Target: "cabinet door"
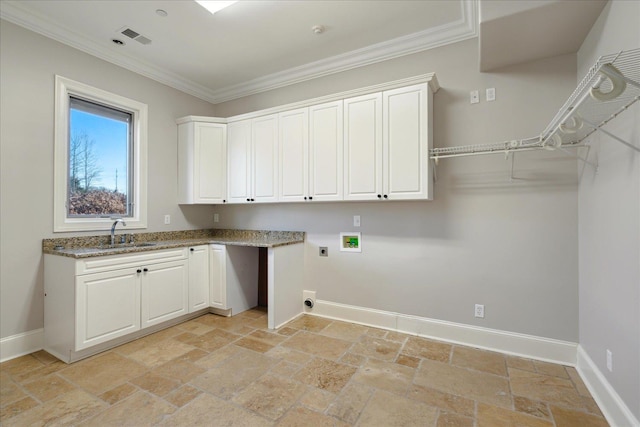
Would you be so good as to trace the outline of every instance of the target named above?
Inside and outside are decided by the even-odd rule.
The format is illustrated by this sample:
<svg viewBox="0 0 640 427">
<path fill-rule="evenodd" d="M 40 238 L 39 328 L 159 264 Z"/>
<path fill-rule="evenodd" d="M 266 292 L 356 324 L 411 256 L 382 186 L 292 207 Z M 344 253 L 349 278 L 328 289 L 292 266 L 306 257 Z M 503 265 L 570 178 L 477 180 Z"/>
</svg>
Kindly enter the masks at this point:
<svg viewBox="0 0 640 427">
<path fill-rule="evenodd" d="M 376 200 L 382 197 L 382 186 L 383 182 L 382 171 L 382 92 L 344 100 L 344 179 L 345 185 L 344 200 Z"/>
<path fill-rule="evenodd" d="M 140 330 L 140 278 L 135 269 L 127 269 L 77 276 L 76 281 L 76 327 L 75 350 L 78 351 L 92 346 Z"/>
<path fill-rule="evenodd" d="M 196 123 L 194 135 L 194 203 L 208 203 L 215 204 L 224 202 L 226 198 L 226 164 L 227 160 L 226 145 L 226 125 L 222 124 L 208 123 Z"/>
<path fill-rule="evenodd" d="M 252 120 L 252 140 L 253 154 L 252 158 L 253 168 L 252 185 L 253 191 L 251 201 L 260 202 L 276 202 L 278 199 L 278 117 L 276 114 L 257 118 Z"/>
<path fill-rule="evenodd" d="M 429 170 L 428 152 L 430 142 L 428 117 L 429 117 L 430 94 L 427 84 L 421 84 L 383 92 L 383 174 L 384 178 L 383 192 L 390 200 L 415 199 L 428 199 L 431 195 L 431 182 Z"/>
<path fill-rule="evenodd" d="M 209 307 L 209 249 L 207 245 L 202 245 L 189 248 L 189 259 L 188 263 L 189 269 L 189 312 L 193 312 L 205 308 Z"/>
<path fill-rule="evenodd" d="M 251 197 L 251 120 L 245 120 L 228 124 L 227 130 L 228 172 L 228 188 L 227 195 L 229 203 L 247 203 Z"/>
<path fill-rule="evenodd" d="M 143 268 L 141 279 L 141 328 L 147 327 L 188 313 L 188 260 L 170 262 L 154 264 Z"/>
<path fill-rule="evenodd" d="M 309 186 L 308 182 L 309 174 L 309 152 L 308 148 L 309 142 L 308 107 L 296 110 L 279 113 L 279 163 L 280 167 L 279 182 L 279 201 L 283 202 L 307 200 L 309 195 Z"/>
<path fill-rule="evenodd" d="M 343 100 L 309 107 L 310 135 L 310 187 L 313 200 L 326 201 L 342 200 L 343 196 Z"/>
<path fill-rule="evenodd" d="M 210 306 L 219 309 L 228 309 L 227 303 L 226 286 L 226 247 L 223 245 L 217 245 L 211 244 L 209 248 L 210 290 Z"/>
</svg>

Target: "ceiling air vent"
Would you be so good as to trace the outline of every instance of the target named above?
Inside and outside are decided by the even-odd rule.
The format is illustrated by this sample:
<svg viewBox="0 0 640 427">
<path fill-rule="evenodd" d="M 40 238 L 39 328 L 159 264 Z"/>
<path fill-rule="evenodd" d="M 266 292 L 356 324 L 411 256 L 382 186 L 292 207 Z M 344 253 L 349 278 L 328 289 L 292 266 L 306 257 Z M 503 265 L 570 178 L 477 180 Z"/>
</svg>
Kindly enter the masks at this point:
<svg viewBox="0 0 640 427">
<path fill-rule="evenodd" d="M 152 41 L 148 38 L 135 31 L 130 28 L 126 27 L 123 28 L 119 30 L 119 32 L 124 35 L 132 39 L 137 41 L 142 44 L 146 45 L 151 44 Z"/>
</svg>

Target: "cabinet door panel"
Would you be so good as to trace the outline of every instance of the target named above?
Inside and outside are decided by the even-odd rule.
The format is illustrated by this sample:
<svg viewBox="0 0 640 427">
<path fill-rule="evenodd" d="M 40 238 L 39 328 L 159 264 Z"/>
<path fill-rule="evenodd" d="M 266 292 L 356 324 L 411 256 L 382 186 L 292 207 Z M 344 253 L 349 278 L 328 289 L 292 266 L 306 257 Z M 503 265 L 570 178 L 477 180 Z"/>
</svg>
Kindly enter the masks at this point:
<svg viewBox="0 0 640 427">
<path fill-rule="evenodd" d="M 190 248 L 189 255 L 189 312 L 193 312 L 205 308 L 209 307 L 209 257 L 208 246 L 204 245 Z"/>
<path fill-rule="evenodd" d="M 197 123 L 195 127 L 195 154 L 194 158 L 195 166 L 195 176 L 194 180 L 195 188 L 195 203 L 221 203 L 226 197 L 226 125 L 207 123 Z"/>
<path fill-rule="evenodd" d="M 141 286 L 141 302 L 142 328 L 150 326 L 188 313 L 188 262 L 185 260 L 154 265 L 147 268 L 148 271 L 142 273 Z"/>
<path fill-rule="evenodd" d="M 343 101 L 338 101 L 309 107 L 310 123 L 310 142 L 311 192 L 314 200 L 325 201 L 342 200 L 343 192 Z"/>
<path fill-rule="evenodd" d="M 279 114 L 279 149 L 280 153 L 279 160 L 280 167 L 279 182 L 279 201 L 283 202 L 292 201 L 303 201 L 305 197 L 309 195 L 308 178 L 309 173 L 308 146 L 309 137 L 308 114 L 308 109 L 304 108 Z"/>
<path fill-rule="evenodd" d="M 251 197 L 251 192 L 250 188 L 251 180 L 251 120 L 230 123 L 227 128 L 228 172 L 228 203 L 246 203 L 247 199 Z"/>
<path fill-rule="evenodd" d="M 253 197 L 256 202 L 274 202 L 278 200 L 277 194 L 278 160 L 278 115 L 270 115 L 252 120 L 253 167 Z"/>
<path fill-rule="evenodd" d="M 429 186 L 428 177 L 428 138 L 427 125 L 428 89 L 426 84 L 413 86 L 384 92 L 384 119 L 383 158 L 384 192 L 391 199 L 427 199 Z"/>
<path fill-rule="evenodd" d="M 210 288 L 210 303 L 211 307 L 228 310 L 227 302 L 226 287 L 226 247 L 223 245 L 212 245 L 209 246 Z"/>
<path fill-rule="evenodd" d="M 140 330 L 140 281 L 135 269 L 127 269 L 93 274 L 76 277 L 76 327 L 75 350 L 79 350 Z"/>
<path fill-rule="evenodd" d="M 378 93 L 344 100 L 345 165 L 344 172 L 345 189 L 344 200 L 369 200 L 378 199 L 377 195 L 382 193 L 382 93 Z"/>
</svg>

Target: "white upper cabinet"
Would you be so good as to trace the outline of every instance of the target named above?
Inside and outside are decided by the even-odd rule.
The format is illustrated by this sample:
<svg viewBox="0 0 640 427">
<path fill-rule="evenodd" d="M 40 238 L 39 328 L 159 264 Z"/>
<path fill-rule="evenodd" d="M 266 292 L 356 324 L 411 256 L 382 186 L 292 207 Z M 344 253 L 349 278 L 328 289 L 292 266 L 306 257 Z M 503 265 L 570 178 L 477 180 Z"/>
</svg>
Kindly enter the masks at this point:
<svg viewBox="0 0 640 427">
<path fill-rule="evenodd" d="M 429 85 L 425 83 L 387 91 L 383 92 L 383 197 L 392 200 L 405 200 L 432 199 L 433 186 L 429 160 L 429 150 L 432 146 L 432 93 L 429 89 Z"/>
<path fill-rule="evenodd" d="M 345 200 L 423 200 L 432 198 L 431 174 L 429 167 L 428 155 L 431 144 L 430 108 L 432 96 L 427 83 L 400 88 L 344 100 L 345 110 Z"/>
<path fill-rule="evenodd" d="M 310 136 L 310 197 L 315 201 L 337 201 L 343 199 L 343 100 L 310 106 L 309 108 Z"/>
<path fill-rule="evenodd" d="M 279 114 L 279 162 L 280 166 L 279 183 L 279 201 L 284 202 L 298 202 L 307 200 L 310 195 L 309 184 L 309 108 L 301 108 Z"/>
<path fill-rule="evenodd" d="M 178 124 L 178 198 L 180 204 L 213 204 L 224 203 L 226 199 L 227 160 L 227 145 L 226 124 L 195 121 L 194 120 Z"/>
<path fill-rule="evenodd" d="M 269 202 L 274 202 L 278 200 L 278 119 L 276 114 L 267 116 L 230 123 L 227 130 L 228 134 L 227 146 L 228 154 L 228 203 Z"/>
</svg>

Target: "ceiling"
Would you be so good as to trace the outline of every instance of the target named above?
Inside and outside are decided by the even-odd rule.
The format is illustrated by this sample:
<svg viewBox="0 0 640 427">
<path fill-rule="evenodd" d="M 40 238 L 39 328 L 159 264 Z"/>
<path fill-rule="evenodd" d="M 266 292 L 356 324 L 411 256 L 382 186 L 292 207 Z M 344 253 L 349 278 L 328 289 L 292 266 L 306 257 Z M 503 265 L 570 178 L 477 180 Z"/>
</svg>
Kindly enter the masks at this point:
<svg viewBox="0 0 640 427">
<path fill-rule="evenodd" d="M 192 0 L 0 0 L 0 17 L 93 55 L 215 104 L 342 71 L 480 36 L 479 41 L 480 71 L 486 71 L 509 65 L 577 51 L 607 0 L 574 1 L 570 0 L 441 0 L 242 0 L 213 15 Z M 128 27 L 151 41 L 145 45 L 120 33 Z M 325 27 L 321 34 L 316 34 L 311 28 L 317 25 Z M 159 16 L 157 9 L 165 10 L 167 17 Z M 116 45 L 112 39 L 120 39 L 125 45 Z"/>
</svg>

